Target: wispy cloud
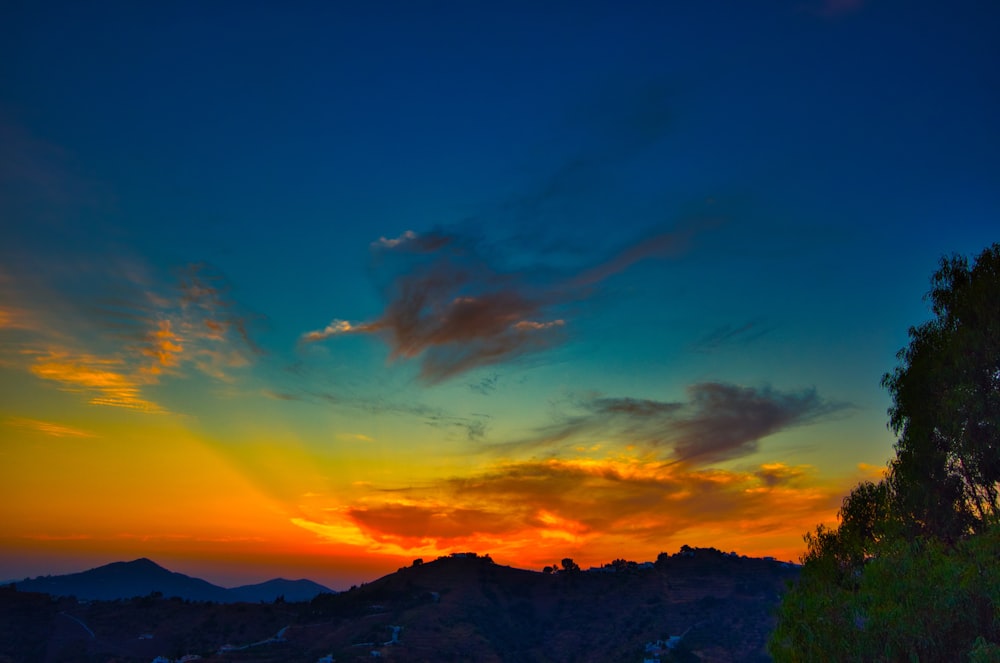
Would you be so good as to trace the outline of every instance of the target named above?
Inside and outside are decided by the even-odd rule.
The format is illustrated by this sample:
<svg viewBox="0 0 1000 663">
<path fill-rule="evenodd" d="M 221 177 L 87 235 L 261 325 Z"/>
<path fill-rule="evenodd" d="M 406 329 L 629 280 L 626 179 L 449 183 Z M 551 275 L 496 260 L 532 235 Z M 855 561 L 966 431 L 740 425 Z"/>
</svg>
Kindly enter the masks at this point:
<svg viewBox="0 0 1000 663">
<path fill-rule="evenodd" d="M 65 391 L 90 393 L 90 404 L 118 407 L 152 413 L 162 413 L 165 409 L 141 396 L 142 383 L 134 376 L 127 374 L 128 369 L 122 360 L 85 355 L 76 355 L 63 351 L 51 351 L 35 356 L 29 370 L 39 378 L 58 382 Z"/>
<path fill-rule="evenodd" d="M 669 402 L 645 399 L 578 396 L 569 401 L 570 410 L 559 413 L 555 422 L 539 429 L 536 435 L 523 440 L 497 445 L 497 449 L 506 452 L 521 450 L 559 452 L 570 442 L 585 443 L 610 438 L 620 444 L 630 444 L 646 449 L 671 462 L 704 465 L 745 456 L 757 451 L 759 440 L 789 427 L 806 424 L 847 408 L 849 404 L 827 401 L 812 388 L 796 392 L 782 392 L 767 386 L 755 388 L 724 383 L 706 382 L 687 387 L 687 401 Z"/>
<path fill-rule="evenodd" d="M 420 378 L 427 383 L 440 382 L 474 368 L 493 365 L 551 348 L 566 340 L 571 323 L 566 319 L 568 305 L 590 295 L 594 285 L 643 259 L 670 256 L 684 249 L 694 229 L 690 227 L 649 237 L 622 250 L 595 265 L 575 273 L 562 273 L 542 267 L 504 271 L 495 246 L 485 251 L 469 238 L 437 232 L 425 236 L 409 231 L 393 241 L 383 238 L 373 245 L 380 266 L 392 269 L 386 293 L 387 304 L 381 316 L 370 322 L 356 323 L 336 318 L 324 328 L 302 334 L 302 343 L 316 342 L 343 334 L 378 334 L 391 348 L 391 359 L 420 360 Z"/>
<path fill-rule="evenodd" d="M 193 371 L 229 381 L 231 371 L 247 365 L 259 352 L 247 331 L 247 316 L 237 313 L 224 279 L 202 264 L 183 267 L 173 282 L 151 277 L 138 261 L 109 260 L 104 263 L 77 265 L 54 264 L 51 269 L 40 270 L 18 262 L 0 275 L 0 333 L 4 333 L 9 351 L 2 361 L 58 385 L 62 390 L 89 394 L 90 404 L 125 408 L 148 413 L 163 413 L 167 410 L 144 395 L 145 390 L 163 380 L 181 378 Z"/>
<path fill-rule="evenodd" d="M 336 319 L 322 329 L 306 333 L 302 337 L 303 342 L 312 342 L 324 340 L 331 337 L 339 334 L 358 333 L 363 333 L 371 331 L 378 331 L 368 325 L 352 325 L 349 321 Z"/>
<path fill-rule="evenodd" d="M 498 374 L 494 373 L 486 377 L 482 378 L 479 382 L 471 383 L 467 385 L 470 390 L 481 395 L 487 395 L 491 394 L 497 389 L 500 378 Z"/>
<path fill-rule="evenodd" d="M 46 421 L 24 418 L 8 418 L 5 423 L 9 426 L 24 429 L 36 431 L 52 437 L 90 438 L 97 437 L 94 433 L 84 430 L 64 425 Z"/>
<path fill-rule="evenodd" d="M 774 329 L 758 321 L 749 321 L 740 325 L 726 324 L 715 328 L 701 337 L 692 344 L 691 350 L 695 352 L 706 353 L 712 352 L 728 346 L 746 346 L 772 331 Z"/>
</svg>

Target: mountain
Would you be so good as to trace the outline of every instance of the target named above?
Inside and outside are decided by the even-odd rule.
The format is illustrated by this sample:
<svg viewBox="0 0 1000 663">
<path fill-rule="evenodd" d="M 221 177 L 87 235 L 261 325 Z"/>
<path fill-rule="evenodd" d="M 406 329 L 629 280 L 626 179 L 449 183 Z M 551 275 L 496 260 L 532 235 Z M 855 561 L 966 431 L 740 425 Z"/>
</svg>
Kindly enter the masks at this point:
<svg viewBox="0 0 1000 663">
<path fill-rule="evenodd" d="M 661 642 L 663 661 L 769 661 L 764 646 L 774 626 L 773 613 L 787 585 L 798 576 L 799 567 L 769 559 L 743 558 L 708 548 L 687 550 L 652 564 L 624 563 L 599 569 L 546 574 L 494 564 L 489 558 L 468 556 L 445 558 L 404 569 L 350 591 L 317 597 L 308 606 L 308 621 L 325 624 L 324 632 L 292 626 L 285 635 L 289 644 L 300 642 L 313 648 L 308 654 L 330 652 L 337 661 L 363 660 L 373 649 L 386 658 L 411 662 L 453 660 L 506 661 L 638 662 L 645 659 L 646 645 L 676 637 L 677 648 L 666 655 L 666 642 Z"/>
<path fill-rule="evenodd" d="M 345 592 L 319 595 L 307 602 L 225 603 L 191 602 L 146 594 L 132 600 L 79 602 L 69 597 L 57 598 L 12 588 L 0 588 L 0 663 L 88 661 L 148 662 L 161 655 L 176 660 L 187 654 L 199 655 L 204 663 L 314 663 L 318 660 L 354 661 L 384 659 L 414 663 L 446 661 L 510 662 L 537 661 L 586 663 L 658 661 L 769 661 L 764 646 L 774 627 L 773 612 L 788 584 L 798 577 L 799 567 L 773 560 L 744 558 L 709 548 L 687 548 L 674 555 L 661 555 L 655 564 L 619 561 L 599 569 L 543 573 L 494 564 L 490 558 L 467 553 L 416 564 Z"/>
<path fill-rule="evenodd" d="M 324 586 L 307 579 L 291 580 L 279 578 L 260 583 L 227 589 L 228 601 L 257 602 L 272 602 L 280 597 L 287 602 L 296 602 L 309 601 L 321 594 L 334 592 Z"/>
<path fill-rule="evenodd" d="M 196 601 L 209 601 L 221 603 L 272 601 L 281 596 L 287 601 L 307 601 L 322 593 L 330 593 L 329 589 L 311 581 L 276 579 L 258 584 L 226 589 L 203 580 L 167 570 L 149 559 L 143 558 L 128 562 L 116 562 L 79 573 L 34 578 L 16 582 L 18 591 L 44 593 L 57 596 L 72 596 L 88 600 L 113 600 L 149 595 L 157 591 L 164 597 L 176 597 Z"/>
</svg>

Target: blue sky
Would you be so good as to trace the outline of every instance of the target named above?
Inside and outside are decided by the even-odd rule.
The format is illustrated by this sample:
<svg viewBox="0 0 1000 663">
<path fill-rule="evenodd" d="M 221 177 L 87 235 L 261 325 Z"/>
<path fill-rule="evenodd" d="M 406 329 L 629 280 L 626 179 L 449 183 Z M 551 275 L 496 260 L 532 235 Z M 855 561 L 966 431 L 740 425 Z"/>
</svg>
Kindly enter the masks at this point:
<svg viewBox="0 0 1000 663">
<path fill-rule="evenodd" d="M 875 474 L 892 453 L 879 379 L 928 310 L 921 298 L 942 254 L 975 254 L 997 239 L 1000 202 L 998 8 L 988 2 L 805 1 L 749 3 L 398 3 L 271 5 L 7 4 L 0 22 L 0 223 L 0 412 L 8 486 L 3 575 L 45 571 L 29 559 L 65 566 L 135 552 L 191 567 L 244 550 L 253 573 L 309 557 L 356 569 L 329 582 L 396 567 L 399 558 L 477 545 L 528 566 L 559 554 L 646 557 L 686 542 L 794 557 L 806 528 L 831 518 L 852 483 Z M 139 447 L 182 468 L 215 459 L 233 476 L 225 494 L 253 491 L 272 515 L 260 523 L 233 506 L 218 512 L 219 523 L 244 520 L 226 543 L 184 526 L 201 507 L 146 495 L 108 475 L 100 494 L 137 500 L 134 518 L 90 507 L 85 518 L 64 509 L 81 485 L 67 468 L 50 499 L 38 491 L 47 457 L 91 458 L 117 457 L 125 474 L 150 461 L 121 452 Z M 722 486 L 769 495 L 772 510 L 796 501 L 785 523 L 766 519 Z M 190 436 L 198 451 L 169 451 L 170 435 Z M 163 526 L 144 531 L 143 508 L 163 513 Z M 525 489 L 525 476 L 552 489 Z M 622 490 L 594 481 L 614 475 Z M 176 481 L 165 465 L 157 481 Z"/>
</svg>

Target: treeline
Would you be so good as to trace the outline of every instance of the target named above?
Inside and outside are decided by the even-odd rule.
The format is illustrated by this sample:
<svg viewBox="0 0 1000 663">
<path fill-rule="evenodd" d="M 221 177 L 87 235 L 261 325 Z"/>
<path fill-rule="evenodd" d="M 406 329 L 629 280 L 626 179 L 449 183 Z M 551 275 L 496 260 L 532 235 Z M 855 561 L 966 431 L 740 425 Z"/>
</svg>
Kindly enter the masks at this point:
<svg viewBox="0 0 1000 663">
<path fill-rule="evenodd" d="M 898 367 L 883 376 L 882 383 L 892 397 L 888 426 L 896 434 L 895 453 L 881 481 L 860 483 L 844 500 L 836 529 L 820 526 L 805 536 L 807 548 L 799 581 L 784 597 L 768 649 L 776 661 L 849 660 L 861 661 L 1000 661 L 1000 530 L 998 500 L 1000 481 L 1000 244 L 993 244 L 970 263 L 961 255 L 942 259 L 927 296 L 934 319 L 909 330 L 909 344 L 898 353 Z"/>
</svg>

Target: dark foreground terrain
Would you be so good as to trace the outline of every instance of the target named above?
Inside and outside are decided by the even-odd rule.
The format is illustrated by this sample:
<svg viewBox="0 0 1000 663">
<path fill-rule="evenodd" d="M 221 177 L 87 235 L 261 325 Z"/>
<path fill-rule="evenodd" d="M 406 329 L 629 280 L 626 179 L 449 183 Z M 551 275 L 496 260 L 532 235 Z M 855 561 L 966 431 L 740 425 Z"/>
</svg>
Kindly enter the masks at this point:
<svg viewBox="0 0 1000 663">
<path fill-rule="evenodd" d="M 655 567 L 619 564 L 616 571 L 574 571 L 546 574 L 497 565 L 487 558 L 471 556 L 445 558 L 407 568 L 347 592 L 321 595 L 304 604 L 283 602 L 219 604 L 152 595 L 127 600 L 78 602 L 75 598 L 0 589 L 0 662 L 143 661 L 200 656 L 202 661 L 277 661 L 299 662 L 371 660 L 419 661 L 605 661 L 635 663 L 658 656 L 661 661 L 768 661 L 764 645 L 774 625 L 773 612 L 788 581 L 796 578 L 798 568 L 772 561 L 731 557 L 710 549 L 699 549 L 660 559 Z M 683 635 L 673 648 L 647 651 L 645 645 Z"/>
</svg>

